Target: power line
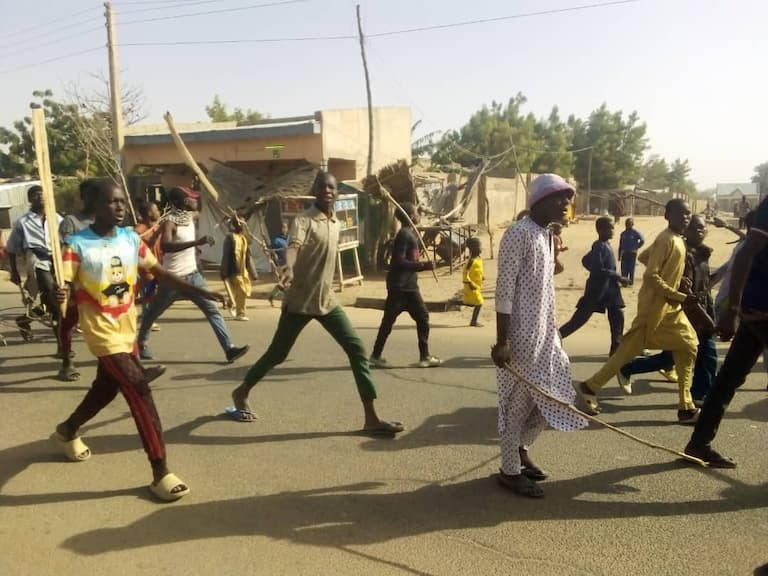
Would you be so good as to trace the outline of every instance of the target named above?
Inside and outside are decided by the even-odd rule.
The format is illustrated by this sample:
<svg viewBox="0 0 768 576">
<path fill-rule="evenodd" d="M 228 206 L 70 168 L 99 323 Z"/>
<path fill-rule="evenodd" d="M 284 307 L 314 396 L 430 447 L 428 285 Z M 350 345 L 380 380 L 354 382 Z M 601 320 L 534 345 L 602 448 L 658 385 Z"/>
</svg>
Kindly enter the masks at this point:
<svg viewBox="0 0 768 576">
<path fill-rule="evenodd" d="M 34 45 L 25 49 L 26 50 L 31 50 L 41 46 L 47 45 L 49 43 L 40 43 L 41 39 L 57 36 L 66 31 L 68 38 L 90 32 L 91 30 L 72 34 L 73 29 L 78 28 L 90 23 L 103 20 L 102 16 L 83 19 L 69 24 L 64 24 L 58 29 L 51 30 L 46 32 L 38 32 L 31 36 L 15 40 L 7 41 L 7 37 L 2 38 L 3 42 L 0 46 L 1 53 L 0 58 L 19 52 L 24 50 L 15 50 L 9 53 L 3 49 L 7 46 L 14 48 L 30 44 Z"/>
<path fill-rule="evenodd" d="M 382 38 L 405 34 L 432 31 L 509 20 L 541 16 L 635 3 L 642 0 L 614 0 L 607 2 L 590 4 L 550 10 L 524 13 L 476 20 L 469 20 L 452 23 L 366 34 L 366 38 Z M 234 44 L 245 43 L 266 43 L 320 41 L 357 40 L 357 35 L 330 35 L 328 36 L 241 39 L 176 41 L 154 41 L 127 43 L 120 44 L 120 46 L 167 46 L 200 45 Z M 285 4 L 307 1 L 305 0 L 289 0 L 285 2 L 277 2 L 261 6 Z M 151 19 L 138 22 L 154 21 Z M 136 22 L 123 23 L 131 24 Z M 176 17 L 168 17 L 164 19 Z"/>
<path fill-rule="evenodd" d="M 192 1 L 182 0 L 165 0 L 161 6 L 154 5 L 149 7 L 136 8 L 125 10 L 121 9 L 115 13 L 118 15 L 124 15 L 147 12 L 153 11 L 173 9 L 205 4 L 219 3 L 227 0 L 198 0 Z M 121 6 L 124 3 L 120 3 Z"/>
<path fill-rule="evenodd" d="M 67 20 L 83 14 L 92 12 L 93 8 L 90 8 L 71 14 L 65 17 L 61 17 L 41 23 L 8 33 L 3 33 L 3 41 L 20 35 L 23 35 L 29 32 L 50 26 L 52 24 L 61 24 L 63 20 Z"/>
<path fill-rule="evenodd" d="M 532 12 L 515 14 L 512 15 L 465 21 L 439 25 L 435 25 L 377 33 L 365 35 L 369 38 L 375 38 L 419 32 L 447 29 L 472 25 L 488 23 L 539 16 L 552 15 L 569 12 L 579 11 L 612 6 L 629 4 L 638 2 L 641 0 L 614 0 L 609 2 L 595 3 L 563 8 Z"/>
<path fill-rule="evenodd" d="M 140 47 L 163 46 L 209 45 L 241 44 L 252 43 L 272 43 L 295 42 L 327 41 L 342 40 L 356 40 L 357 36 L 345 35 L 337 36 L 307 37 L 258 38 L 254 39 L 209 40 L 189 41 L 165 41 L 120 43 L 117 47 Z"/>
<path fill-rule="evenodd" d="M 24 70 L 36 67 L 49 63 L 65 59 L 84 54 L 103 50 L 104 46 L 98 46 L 92 48 L 78 51 L 59 56 L 45 60 L 39 61 L 33 64 L 28 64 L 9 69 L 0 70 L 0 76 L 21 70 Z"/>
<path fill-rule="evenodd" d="M 148 18 L 119 23 L 120 26 L 124 26 L 142 23 L 146 23 L 170 20 L 174 20 L 182 18 L 218 14 L 229 13 L 254 9 L 264 8 L 294 4 L 306 2 L 308 0 L 278 0 L 270 2 L 244 6 L 204 11 Z"/>
<path fill-rule="evenodd" d="M 89 34 L 95 31 L 103 31 L 103 25 L 91 28 L 90 29 L 72 34 L 45 42 L 37 43 L 32 46 L 24 46 L 11 51 L 5 51 L 0 55 L 0 59 L 5 58 L 23 52 L 28 52 L 36 50 L 41 47 L 56 44 L 74 38 L 79 38 L 87 34 Z"/>
</svg>

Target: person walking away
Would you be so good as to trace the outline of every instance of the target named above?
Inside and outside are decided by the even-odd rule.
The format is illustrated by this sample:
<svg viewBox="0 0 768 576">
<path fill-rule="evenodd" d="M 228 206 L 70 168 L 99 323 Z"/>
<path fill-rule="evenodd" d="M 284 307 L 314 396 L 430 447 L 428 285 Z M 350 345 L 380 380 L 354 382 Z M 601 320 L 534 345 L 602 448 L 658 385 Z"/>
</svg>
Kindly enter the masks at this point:
<svg viewBox="0 0 768 576">
<path fill-rule="evenodd" d="M 195 239 L 194 209 L 197 194 L 182 188 L 176 187 L 167 192 L 172 211 L 161 224 L 162 232 L 161 246 L 164 268 L 191 284 L 203 289 L 207 288 L 205 280 L 197 266 L 195 249 L 200 245 L 213 245 L 213 237 L 207 236 Z M 172 304 L 183 296 L 187 296 L 203 313 L 211 326 L 225 355 L 227 362 L 231 363 L 243 356 L 249 349 L 248 345 L 239 347 L 232 344 L 224 319 L 215 303 L 194 293 L 183 294 L 170 285 L 164 286 L 160 285 L 155 299 L 147 304 L 141 322 L 138 334 L 139 351 L 141 359 L 152 359 L 153 356 L 148 346 L 150 328 Z"/>
<path fill-rule="evenodd" d="M 225 239 L 220 267 L 221 279 L 228 285 L 233 297 L 235 309 L 235 320 L 242 321 L 249 321 L 245 313 L 248 298 L 251 293 L 251 277 L 256 278 L 256 274 L 252 266 L 248 241 L 243 231 L 243 223 L 236 217 L 230 221 L 231 232 Z"/>
<path fill-rule="evenodd" d="M 720 314 L 717 329 L 723 341 L 733 340 L 713 386 L 705 400 L 699 420 L 684 451 L 689 455 L 702 459 L 712 468 L 736 468 L 735 461 L 717 452 L 711 445 L 715 438 L 724 415 L 738 388 L 742 386 L 757 360 L 768 344 L 768 197 L 756 209 L 753 222 L 743 246 L 736 255 L 732 266 L 727 308 Z M 737 317 L 740 321 L 736 329 Z"/>
<path fill-rule="evenodd" d="M 621 276 L 616 270 L 616 262 L 610 244 L 614 234 L 614 225 L 610 217 L 599 217 L 595 223 L 598 239 L 593 244 L 590 252 L 583 257 L 582 264 L 590 273 L 586 283 L 583 297 L 577 302 L 575 314 L 559 330 L 561 338 L 565 339 L 584 325 L 594 313 L 607 313 L 611 336 L 609 355 L 613 354 L 619 346 L 624 327 L 624 314 L 623 310 L 625 306 L 620 287 L 629 285 L 629 279 Z"/>
<path fill-rule="evenodd" d="M 634 283 L 636 263 L 639 250 L 645 243 L 643 235 L 634 227 L 634 221 L 632 217 L 625 220 L 625 230 L 620 234 L 619 249 L 620 272 L 622 277 L 629 279 L 630 286 Z"/>
<path fill-rule="evenodd" d="M 467 240 L 466 245 L 469 252 L 469 258 L 464 268 L 463 277 L 462 304 L 473 308 L 470 326 L 477 327 L 483 326 L 478 321 L 484 300 L 481 290 L 484 277 L 483 265 L 481 257 L 482 245 L 480 238 L 476 237 L 472 237 Z"/>
<path fill-rule="evenodd" d="M 394 214 L 402 226 L 394 238 L 390 264 L 387 276 L 387 298 L 385 302 L 383 315 L 370 359 L 370 366 L 380 368 L 388 368 L 388 363 L 382 356 L 384 347 L 396 320 L 402 312 L 407 311 L 416 324 L 419 355 L 419 367 L 426 368 L 439 366 L 442 361 L 429 352 L 429 314 L 420 292 L 418 284 L 418 271 L 432 270 L 434 266 L 432 262 L 420 262 L 420 253 L 417 232 L 410 227 L 408 219 L 417 225 L 420 220 L 418 212 L 414 204 L 409 202 L 403 202 Z"/>
<path fill-rule="evenodd" d="M 529 184 L 530 215 L 507 229 L 500 243 L 498 258 L 498 277 L 496 285 L 497 338 L 490 354 L 496 366 L 499 404 L 498 420 L 501 454 L 500 482 L 516 494 L 537 499 L 545 494 L 536 481 L 546 479 L 547 474 L 535 464 L 528 454 L 528 450 L 540 432 L 548 426 L 563 431 L 573 431 L 587 426 L 587 420 L 553 400 L 533 390 L 529 383 L 537 386 L 550 395 L 569 404 L 574 400 L 569 359 L 562 347 L 556 324 L 555 308 L 553 241 L 549 223 L 563 221 L 574 194 L 573 188 L 559 175 L 543 173 Z M 507 371 L 508 364 L 516 374 Z"/>
<path fill-rule="evenodd" d="M 98 360 L 96 377 L 90 389 L 72 414 L 57 426 L 51 437 L 70 461 L 81 462 L 90 458 L 91 452 L 78 433 L 79 429 L 111 402 L 119 390 L 126 399 L 152 468 L 153 479 L 148 488 L 156 497 L 165 501 L 177 500 L 189 493 L 189 486 L 169 470 L 161 425 L 149 385 L 164 369 L 145 370 L 135 355 L 136 313 L 134 302 L 135 287 L 139 267 L 151 271 L 154 276 L 178 290 L 201 298 L 225 301 L 224 297 L 187 283 L 160 268 L 151 252 L 134 231 L 120 226 L 126 214 L 127 198 L 124 192 L 107 178 L 92 182 L 91 191 L 95 217 L 93 224 L 69 236 L 63 255 L 64 265 L 63 274 L 68 287 L 57 291 L 58 300 L 62 302 L 73 288 L 84 337 L 90 350 Z"/>
<path fill-rule="evenodd" d="M 677 418 L 680 423 L 693 423 L 698 415 L 698 410 L 693 403 L 690 390 L 698 343 L 695 332 L 683 309 L 683 305 L 696 304 L 696 296 L 679 290 L 685 266 L 686 250 L 682 236 L 690 224 L 691 212 L 687 202 L 681 199 L 672 199 L 666 204 L 665 211 L 668 227 L 658 235 L 650 247 L 638 257 L 646 266 L 643 282 L 638 295 L 638 313 L 629 331 L 624 334 L 618 348 L 599 371 L 586 381 L 576 385 L 589 410 L 598 414 L 600 409 L 597 399 L 597 392 L 615 375 L 622 390 L 629 395 L 632 391 L 631 382 L 624 378 L 620 369 L 645 349 L 670 350 L 673 354 L 678 377 L 679 396 Z"/>
</svg>

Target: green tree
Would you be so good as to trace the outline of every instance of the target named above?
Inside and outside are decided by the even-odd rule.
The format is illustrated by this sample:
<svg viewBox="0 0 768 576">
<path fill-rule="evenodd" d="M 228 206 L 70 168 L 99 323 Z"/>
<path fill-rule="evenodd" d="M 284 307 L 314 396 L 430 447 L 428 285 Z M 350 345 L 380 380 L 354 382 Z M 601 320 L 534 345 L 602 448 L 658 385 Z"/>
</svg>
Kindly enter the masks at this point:
<svg viewBox="0 0 768 576">
<path fill-rule="evenodd" d="M 529 170 L 538 155 L 536 151 L 542 147 L 542 143 L 536 132 L 536 118 L 531 114 L 523 114 L 521 108 L 526 102 L 526 97 L 519 93 L 504 105 L 495 101 L 472 115 L 467 123 L 457 131 L 453 130 L 444 134 L 433 156 L 433 163 L 440 165 L 447 165 L 455 162 L 464 166 L 469 166 L 475 163 L 479 157 L 490 157 L 505 153 L 505 155 L 495 160 L 495 165 L 504 168 L 516 168 L 514 155 L 508 152 L 513 142 L 517 148 L 517 159 L 520 170 L 524 172 Z"/>
<path fill-rule="evenodd" d="M 670 170 L 666 160 L 657 155 L 652 155 L 642 167 L 640 182 L 643 188 L 654 190 L 666 189 L 669 183 L 668 178 Z"/>
<path fill-rule="evenodd" d="M 53 99 L 53 93 L 49 90 L 32 92 L 36 102 L 41 105 L 45 113 L 47 133 L 50 152 L 51 170 L 54 175 L 78 175 L 86 170 L 86 155 L 79 143 L 76 133 L 76 124 L 79 112 L 76 105 L 59 102 Z M 13 177 L 33 174 L 35 170 L 35 153 L 31 117 L 26 117 L 13 123 L 13 129 L 0 127 L 0 145 L 5 146 L 5 151 L 0 150 L 0 177 Z"/>
<path fill-rule="evenodd" d="M 616 189 L 631 183 L 637 182 L 642 173 L 644 154 L 647 148 L 646 125 L 640 121 L 635 111 L 625 117 L 622 111 L 611 112 L 604 103 L 591 113 L 588 120 L 584 121 L 573 117 L 569 118 L 569 125 L 573 131 L 573 146 L 577 148 L 592 147 L 591 162 L 591 185 L 593 189 Z M 576 160 L 574 172 L 577 180 L 581 186 L 586 186 L 590 169 L 590 154 L 578 154 Z"/>
<path fill-rule="evenodd" d="M 250 109 L 244 110 L 239 107 L 235 107 L 230 114 L 228 110 L 227 105 L 223 103 L 218 95 L 215 95 L 211 104 L 205 107 L 206 114 L 212 122 L 220 122 L 233 121 L 241 123 L 255 122 L 264 118 L 263 114 L 255 110 Z"/>
<path fill-rule="evenodd" d="M 554 106 L 548 117 L 537 122 L 535 128 L 537 139 L 542 144 L 542 149 L 547 151 L 536 156 L 530 168 L 530 172 L 539 173 L 553 172 L 566 177 L 572 175 L 575 164 L 575 155 L 570 151 L 572 143 L 572 131 L 568 124 L 561 119 L 558 108 Z"/>
<path fill-rule="evenodd" d="M 677 195 L 681 194 L 692 195 L 696 193 L 696 187 L 694 182 L 689 179 L 691 169 L 687 160 L 682 160 L 678 158 L 674 160 L 670 166 L 668 177 L 668 188 L 670 192 Z"/>
<path fill-rule="evenodd" d="M 762 194 L 768 193 L 768 162 L 764 162 L 754 168 L 754 173 L 751 179 L 752 183 L 757 183 L 759 186 L 759 192 Z"/>
</svg>

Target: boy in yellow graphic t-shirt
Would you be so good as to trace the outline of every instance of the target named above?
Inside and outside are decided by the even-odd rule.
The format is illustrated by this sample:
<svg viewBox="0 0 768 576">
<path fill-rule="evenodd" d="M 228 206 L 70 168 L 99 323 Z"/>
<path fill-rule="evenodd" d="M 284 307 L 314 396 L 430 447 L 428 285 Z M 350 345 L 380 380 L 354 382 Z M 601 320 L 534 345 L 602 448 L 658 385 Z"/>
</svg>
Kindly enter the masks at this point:
<svg viewBox="0 0 768 576">
<path fill-rule="evenodd" d="M 79 428 L 97 414 L 113 400 L 118 390 L 123 394 L 129 406 L 153 471 L 153 480 L 149 489 L 161 500 L 177 500 L 189 492 L 187 485 L 168 469 L 161 425 L 149 386 L 152 380 L 162 374 L 164 368 L 144 369 L 135 353 L 136 328 L 135 289 L 139 268 L 150 272 L 161 281 L 178 290 L 212 300 L 226 301 L 224 297 L 186 283 L 159 266 L 153 254 L 132 230 L 120 227 L 124 217 L 127 203 L 125 193 L 110 180 L 102 179 L 93 183 L 94 224 L 69 237 L 63 256 L 65 281 L 74 294 L 84 338 L 90 350 L 98 359 L 97 375 L 88 393 L 68 419 L 58 425 L 52 437 L 71 461 L 85 461 L 92 454 L 77 433 Z M 67 290 L 60 290 L 58 294 L 60 301 L 66 300 Z"/>
</svg>

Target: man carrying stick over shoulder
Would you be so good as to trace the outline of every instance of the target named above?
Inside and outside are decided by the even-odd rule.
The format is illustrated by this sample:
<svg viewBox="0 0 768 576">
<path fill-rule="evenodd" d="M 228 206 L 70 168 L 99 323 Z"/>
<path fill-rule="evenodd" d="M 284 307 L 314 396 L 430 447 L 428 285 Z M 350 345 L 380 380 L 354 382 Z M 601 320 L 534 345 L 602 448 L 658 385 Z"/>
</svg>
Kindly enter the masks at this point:
<svg viewBox="0 0 768 576">
<path fill-rule="evenodd" d="M 496 288 L 497 340 L 490 355 L 496 365 L 499 402 L 498 421 L 501 445 L 501 459 L 500 482 L 515 493 L 524 497 L 540 498 L 545 494 L 535 481 L 545 479 L 548 475 L 533 463 L 528 454 L 528 449 L 541 431 L 550 426 L 558 430 L 571 431 L 586 427 L 587 421 L 582 416 L 532 390 L 525 381 L 514 376 L 505 368 L 508 364 L 527 381 L 536 385 L 554 397 L 571 404 L 576 396 L 572 386 L 569 359 L 562 347 L 555 319 L 553 239 L 547 225 L 565 220 L 575 190 L 563 179 L 555 174 L 541 174 L 529 186 L 530 214 L 507 229 L 499 246 L 498 275 Z"/>
<path fill-rule="evenodd" d="M 90 192 L 94 210 L 94 224 L 70 236 L 63 257 L 64 265 L 63 276 L 68 288 L 58 290 L 59 302 L 65 301 L 70 288 L 74 288 L 81 328 L 88 347 L 98 359 L 97 374 L 91 388 L 75 411 L 63 422 L 59 424 L 51 438 L 57 442 L 68 459 L 77 462 L 87 460 L 91 453 L 78 434 L 78 430 L 111 402 L 119 390 L 127 401 L 152 468 L 153 480 L 149 487 L 153 494 L 161 500 L 177 500 L 189 492 L 187 485 L 168 469 L 161 425 L 149 386 L 150 382 L 162 374 L 163 368 L 145 370 L 136 356 L 136 314 L 134 296 L 139 268 L 151 272 L 158 280 L 174 289 L 201 299 L 225 301 L 225 297 L 187 283 L 160 267 L 149 249 L 132 230 L 120 227 L 126 212 L 127 199 L 125 193 L 110 180 L 103 179 L 92 182 Z"/>
</svg>

